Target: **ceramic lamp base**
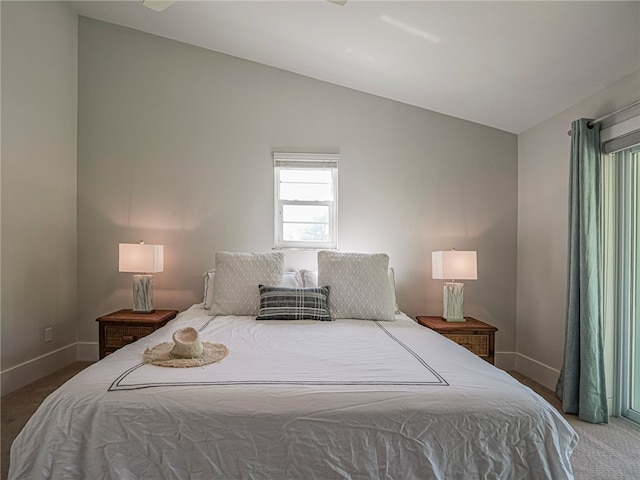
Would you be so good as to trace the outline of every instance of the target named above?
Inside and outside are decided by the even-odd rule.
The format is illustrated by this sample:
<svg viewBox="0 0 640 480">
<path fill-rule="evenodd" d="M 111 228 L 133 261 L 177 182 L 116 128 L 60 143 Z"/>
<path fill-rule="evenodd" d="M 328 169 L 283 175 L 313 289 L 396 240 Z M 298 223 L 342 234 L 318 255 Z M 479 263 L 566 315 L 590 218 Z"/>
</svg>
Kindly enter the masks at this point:
<svg viewBox="0 0 640 480">
<path fill-rule="evenodd" d="M 152 275 L 146 274 L 137 274 L 133 276 L 133 313 L 150 313 L 154 312 L 153 303 L 153 284 Z"/>
<path fill-rule="evenodd" d="M 443 294 L 443 318 L 448 322 L 465 322 L 463 311 L 463 293 L 464 283 L 444 283 Z"/>
</svg>

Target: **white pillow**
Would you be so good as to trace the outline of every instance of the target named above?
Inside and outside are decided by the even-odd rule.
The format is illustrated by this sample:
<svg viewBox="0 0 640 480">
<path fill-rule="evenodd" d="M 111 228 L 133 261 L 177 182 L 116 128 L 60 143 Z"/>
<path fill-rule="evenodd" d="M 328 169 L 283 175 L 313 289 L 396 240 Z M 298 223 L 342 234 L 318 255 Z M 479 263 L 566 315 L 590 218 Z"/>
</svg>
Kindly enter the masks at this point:
<svg viewBox="0 0 640 480">
<path fill-rule="evenodd" d="M 302 270 L 300 271 L 303 283 L 303 288 L 313 288 L 318 287 L 318 272 L 316 271 Z"/>
<path fill-rule="evenodd" d="M 215 273 L 215 269 L 211 269 L 204 273 L 204 294 L 203 299 L 204 309 L 210 310 L 213 300 L 213 285 Z M 284 273 L 279 285 L 281 286 L 295 288 L 302 288 L 304 285 L 301 271 L 288 271 Z M 316 277 L 317 279 L 317 272 Z"/>
<path fill-rule="evenodd" d="M 204 273 L 204 296 L 203 301 L 205 309 L 210 309 L 212 304 L 213 298 L 213 284 L 215 273 L 215 269 L 211 269 Z"/>
<path fill-rule="evenodd" d="M 283 275 L 279 286 L 293 288 L 303 288 L 304 284 L 303 285 L 302 273 L 299 271 L 286 271 Z"/>
<path fill-rule="evenodd" d="M 215 258 L 215 275 L 213 281 L 213 297 L 209 315 L 222 315 L 257 316 L 259 309 L 259 284 L 270 285 L 279 285 L 282 280 L 284 261 L 284 252 L 255 253 L 217 252 Z"/>
<path fill-rule="evenodd" d="M 346 253 L 329 251 L 319 251 L 318 256 L 318 284 L 323 286 L 327 285 L 331 287 L 331 294 L 329 298 L 329 309 L 333 318 L 348 318 L 395 321 L 395 311 L 388 271 L 389 256 L 385 254 Z"/>
<path fill-rule="evenodd" d="M 302 286 L 306 288 L 314 287 L 318 287 L 318 271 L 301 270 L 300 272 L 302 279 Z M 395 285 L 395 273 L 393 268 L 389 268 L 387 272 L 392 294 L 392 300 L 395 309 L 395 313 L 401 313 L 397 304 Z"/>
<path fill-rule="evenodd" d="M 388 280 L 391 288 L 392 298 L 392 302 L 394 306 L 395 312 L 396 314 L 401 312 L 400 311 L 397 302 L 395 282 L 395 272 L 393 268 L 388 268 L 387 272 L 388 276 Z"/>
</svg>

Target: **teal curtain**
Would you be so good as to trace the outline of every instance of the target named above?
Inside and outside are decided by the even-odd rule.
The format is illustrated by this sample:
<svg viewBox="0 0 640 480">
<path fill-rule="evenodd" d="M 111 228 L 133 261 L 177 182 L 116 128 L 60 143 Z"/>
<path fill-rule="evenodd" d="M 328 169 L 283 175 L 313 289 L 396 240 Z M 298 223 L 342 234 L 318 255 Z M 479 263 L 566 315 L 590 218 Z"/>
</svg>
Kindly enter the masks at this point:
<svg viewBox="0 0 640 480">
<path fill-rule="evenodd" d="M 577 414 L 581 420 L 593 423 L 608 423 L 608 414 L 604 368 L 602 318 L 600 279 L 601 275 L 600 252 L 600 144 L 599 124 L 588 127 L 589 119 L 581 119 L 573 122 L 571 131 L 572 139 L 570 162 L 568 268 L 566 328 L 564 360 L 556 391 L 562 402 L 562 408 L 566 413 Z"/>
</svg>

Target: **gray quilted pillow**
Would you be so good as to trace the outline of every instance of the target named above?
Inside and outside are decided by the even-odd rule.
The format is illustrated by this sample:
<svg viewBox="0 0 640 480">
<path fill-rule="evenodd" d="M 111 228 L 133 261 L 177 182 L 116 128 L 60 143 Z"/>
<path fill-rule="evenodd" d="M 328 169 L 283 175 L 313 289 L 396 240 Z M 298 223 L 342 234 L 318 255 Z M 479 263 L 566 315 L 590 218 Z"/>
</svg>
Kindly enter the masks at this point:
<svg viewBox="0 0 640 480">
<path fill-rule="evenodd" d="M 259 284 L 274 285 L 280 284 L 283 275 L 284 261 L 284 252 L 253 253 L 218 252 L 215 257 L 215 276 L 213 280 L 213 297 L 209 314 L 213 316 L 222 315 L 257 316 L 259 309 Z"/>
<path fill-rule="evenodd" d="M 385 254 L 346 253 L 329 251 L 319 251 L 318 256 L 318 284 L 330 286 L 329 308 L 332 318 L 345 318 L 395 321 L 395 307 L 388 272 L 389 257 Z"/>
</svg>

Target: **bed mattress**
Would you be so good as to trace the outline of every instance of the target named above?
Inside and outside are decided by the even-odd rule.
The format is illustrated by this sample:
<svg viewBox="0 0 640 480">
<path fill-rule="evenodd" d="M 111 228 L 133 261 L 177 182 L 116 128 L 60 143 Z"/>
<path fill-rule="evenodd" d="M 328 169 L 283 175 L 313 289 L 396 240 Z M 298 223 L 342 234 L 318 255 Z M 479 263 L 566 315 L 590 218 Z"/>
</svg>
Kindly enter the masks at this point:
<svg viewBox="0 0 640 480">
<path fill-rule="evenodd" d="M 415 323 L 404 314 L 398 314 L 395 323 L 360 320 L 314 321 L 256 321 L 254 317 L 210 317 L 201 305 L 194 305 L 160 330 L 112 354 L 78 374 L 47 398 L 12 445 L 9 479 L 57 478 L 74 479 L 383 479 L 573 479 L 569 458 L 577 443 L 577 435 L 560 414 L 543 399 L 505 373 L 447 339 Z M 141 363 L 144 349 L 170 340 L 174 331 L 188 326 L 198 329 L 202 341 L 225 344 L 230 354 L 218 363 L 196 368 L 166 368 Z"/>
</svg>

